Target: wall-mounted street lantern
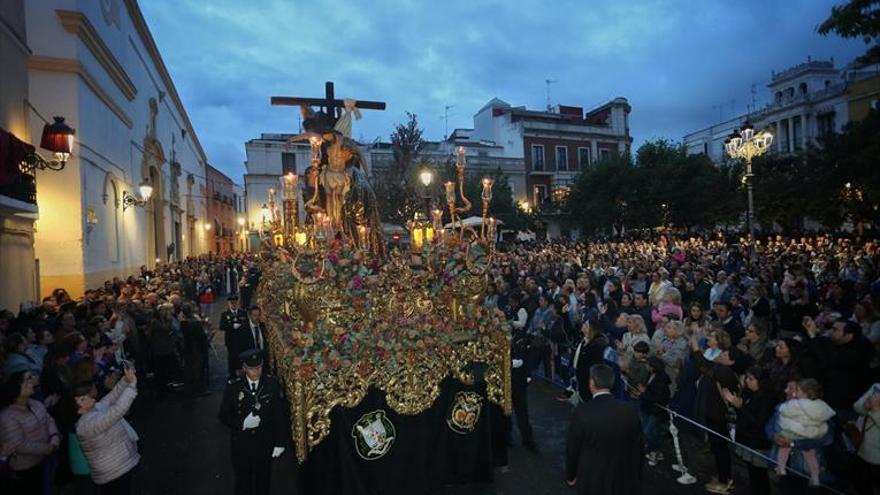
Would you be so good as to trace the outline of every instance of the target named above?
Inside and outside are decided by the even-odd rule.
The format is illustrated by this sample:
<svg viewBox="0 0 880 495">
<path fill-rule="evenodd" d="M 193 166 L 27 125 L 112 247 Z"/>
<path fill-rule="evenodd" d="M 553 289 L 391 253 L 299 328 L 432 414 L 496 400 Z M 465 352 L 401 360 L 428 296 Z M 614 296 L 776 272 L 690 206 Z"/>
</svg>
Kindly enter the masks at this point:
<svg viewBox="0 0 880 495">
<path fill-rule="evenodd" d="M 139 185 L 139 191 L 142 199 L 139 199 L 135 196 L 128 193 L 127 191 L 123 191 L 123 211 L 125 211 L 128 207 L 133 206 L 143 207 L 149 200 L 153 192 L 153 188 L 148 178 L 144 178 Z"/>
<path fill-rule="evenodd" d="M 59 171 L 63 169 L 70 156 L 74 141 L 75 130 L 66 124 L 63 117 L 56 116 L 53 123 L 45 125 L 42 132 L 40 147 L 54 153 L 54 159 L 48 160 L 35 151 L 27 158 L 28 165 L 34 169 Z"/>
</svg>

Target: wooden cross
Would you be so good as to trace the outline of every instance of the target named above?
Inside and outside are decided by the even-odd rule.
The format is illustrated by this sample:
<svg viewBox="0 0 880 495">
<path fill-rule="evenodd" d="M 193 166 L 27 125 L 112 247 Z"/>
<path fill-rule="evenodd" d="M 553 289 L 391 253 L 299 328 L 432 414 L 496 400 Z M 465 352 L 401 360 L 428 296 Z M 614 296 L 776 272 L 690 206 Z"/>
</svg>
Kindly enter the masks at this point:
<svg viewBox="0 0 880 495">
<path fill-rule="evenodd" d="M 321 107 L 330 121 L 329 126 L 334 127 L 339 116 L 336 111 L 344 107 L 344 101 L 335 99 L 334 92 L 334 83 L 329 81 L 325 83 L 325 98 L 286 97 L 280 96 L 271 97 L 271 104 L 277 106 L 297 106 L 304 105 Z M 386 102 L 357 100 L 355 106 L 362 109 L 385 110 L 386 106 Z"/>
</svg>

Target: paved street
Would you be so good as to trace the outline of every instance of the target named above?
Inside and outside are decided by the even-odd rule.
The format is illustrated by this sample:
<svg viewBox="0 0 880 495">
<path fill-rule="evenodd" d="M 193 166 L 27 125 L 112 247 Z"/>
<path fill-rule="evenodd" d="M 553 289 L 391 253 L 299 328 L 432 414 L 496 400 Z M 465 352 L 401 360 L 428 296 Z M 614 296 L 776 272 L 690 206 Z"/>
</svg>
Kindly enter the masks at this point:
<svg viewBox="0 0 880 495">
<path fill-rule="evenodd" d="M 223 495 L 232 493 L 232 476 L 227 432 L 216 418 L 225 378 L 225 350 L 222 343 L 222 333 L 215 337 L 216 354 L 211 355 L 212 364 L 211 395 L 196 399 L 180 397 L 163 402 L 155 402 L 151 389 L 143 390 L 137 401 L 132 422 L 142 438 L 142 461 L 136 476 L 136 494 L 189 495 Z M 541 453 L 536 455 L 520 447 L 515 433 L 508 471 L 496 470 L 495 482 L 488 486 L 449 487 L 446 493 L 450 495 L 544 495 L 574 493 L 563 485 L 563 466 L 567 418 L 571 408 L 555 400 L 556 388 L 536 379 L 529 386 L 529 397 L 532 422 Z M 702 486 L 707 480 L 707 474 L 701 476 L 698 484 L 687 488 L 677 484 L 667 461 L 657 468 L 647 468 L 643 494 L 706 493 Z M 288 451 L 274 465 L 273 482 L 275 494 L 296 495 L 296 460 Z M 702 458 L 701 472 L 709 473 L 711 456 L 706 453 Z M 736 493 L 747 493 L 742 487 Z M 215 323 L 219 317 L 219 311 L 214 316 Z M 666 452 L 667 459 L 671 458 L 671 452 Z"/>
</svg>

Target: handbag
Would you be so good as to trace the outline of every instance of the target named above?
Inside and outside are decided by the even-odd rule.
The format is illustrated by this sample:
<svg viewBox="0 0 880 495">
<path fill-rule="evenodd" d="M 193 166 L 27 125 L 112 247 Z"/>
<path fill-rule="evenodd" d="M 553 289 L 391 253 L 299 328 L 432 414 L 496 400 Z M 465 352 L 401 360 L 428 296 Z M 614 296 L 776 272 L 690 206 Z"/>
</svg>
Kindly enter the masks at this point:
<svg viewBox="0 0 880 495">
<path fill-rule="evenodd" d="M 90 474 L 90 469 L 76 434 L 72 432 L 69 433 L 68 452 L 71 473 L 75 475 L 85 476 Z"/>
<path fill-rule="evenodd" d="M 865 415 L 854 421 L 847 421 L 843 426 L 843 435 L 847 450 L 853 453 L 857 453 L 864 441 L 865 432 L 876 425 L 876 424 L 871 416 Z M 868 426 L 868 421 L 872 422 L 870 426 Z M 861 422 L 861 426 L 859 426 L 859 422 Z"/>
</svg>

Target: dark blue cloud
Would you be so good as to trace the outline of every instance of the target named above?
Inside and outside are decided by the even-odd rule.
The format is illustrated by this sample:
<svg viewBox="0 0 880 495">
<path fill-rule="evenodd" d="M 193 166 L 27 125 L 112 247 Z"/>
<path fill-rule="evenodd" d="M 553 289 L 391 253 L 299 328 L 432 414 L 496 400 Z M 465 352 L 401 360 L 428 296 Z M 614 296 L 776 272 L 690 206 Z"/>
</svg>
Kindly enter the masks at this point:
<svg viewBox="0 0 880 495">
<path fill-rule="evenodd" d="M 717 120 L 720 112 L 726 117 L 743 112 L 752 101 L 751 86 L 756 85 L 758 105 L 767 102 L 765 87 L 772 73 L 812 58 L 835 58 L 839 66 L 849 62 L 865 48 L 861 42 L 820 36 L 814 31 L 838 0 L 741 1 L 736 3 L 713 1 L 608 0 L 543 2 L 461 1 L 309 1 L 261 0 L 256 1 L 152 0 L 140 5 L 212 164 L 240 183 L 244 168 L 244 142 L 264 132 L 296 132 L 297 111 L 268 105 L 271 95 L 321 96 L 325 79 L 336 81 L 338 96 L 387 101 L 386 112 L 364 112 L 364 119 L 355 124 L 355 138 L 385 140 L 407 111 L 417 113 L 429 139 L 442 138 L 444 105 L 454 105 L 448 127 L 471 127 L 473 114 L 494 95 L 514 104 L 540 108 L 546 104 L 545 78 L 560 81 L 552 86 L 552 102 L 592 107 L 620 95 L 632 103 L 631 128 L 636 144 L 659 136 L 674 139 Z"/>
</svg>

